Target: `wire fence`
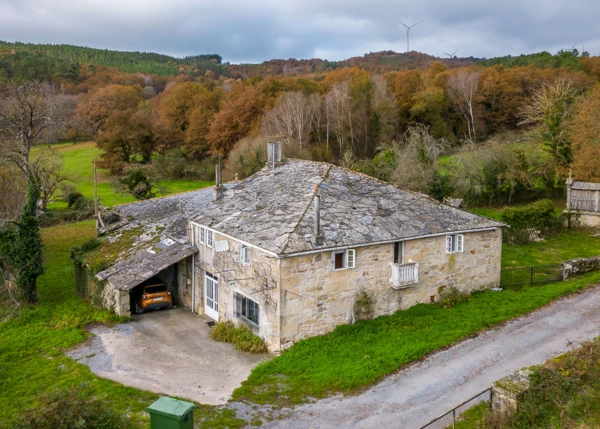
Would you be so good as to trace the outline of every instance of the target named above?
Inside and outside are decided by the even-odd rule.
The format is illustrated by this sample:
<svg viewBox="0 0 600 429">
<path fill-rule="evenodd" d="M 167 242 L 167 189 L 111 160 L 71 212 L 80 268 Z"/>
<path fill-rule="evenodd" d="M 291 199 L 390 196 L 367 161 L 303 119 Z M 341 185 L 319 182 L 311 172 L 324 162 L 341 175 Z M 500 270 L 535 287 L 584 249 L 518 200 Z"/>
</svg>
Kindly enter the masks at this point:
<svg viewBox="0 0 600 429">
<path fill-rule="evenodd" d="M 537 284 L 545 284 L 559 282 L 563 280 L 563 264 L 550 264 L 548 265 L 544 265 L 523 267 L 503 268 L 501 271 L 500 287 L 515 286 L 531 286 Z"/>
<path fill-rule="evenodd" d="M 491 408 L 492 400 L 492 389 L 489 388 L 463 402 L 454 408 L 434 419 L 419 429 L 441 429 L 454 428 L 456 424 L 460 419 L 462 414 L 469 409 L 481 403 L 487 402 Z"/>
</svg>

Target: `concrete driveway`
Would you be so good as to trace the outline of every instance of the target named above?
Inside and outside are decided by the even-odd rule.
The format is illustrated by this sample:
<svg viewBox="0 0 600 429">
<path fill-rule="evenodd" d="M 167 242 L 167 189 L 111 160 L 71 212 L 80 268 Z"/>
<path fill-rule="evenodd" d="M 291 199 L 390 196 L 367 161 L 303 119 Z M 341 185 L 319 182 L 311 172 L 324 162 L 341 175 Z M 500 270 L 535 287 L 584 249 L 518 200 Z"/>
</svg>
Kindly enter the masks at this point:
<svg viewBox="0 0 600 429">
<path fill-rule="evenodd" d="M 91 327 L 90 332 L 95 335 L 80 346 L 66 353 L 70 357 L 86 365 L 98 376 L 116 381 L 122 384 L 159 393 L 187 398 L 202 403 L 216 405 L 225 403 L 231 394 L 248 376 L 254 366 L 269 357 L 268 355 L 252 355 L 239 352 L 231 344 L 215 342 L 210 339 L 210 329 L 206 323 L 209 319 L 196 315 L 185 309 L 173 309 L 152 312 L 136 316 L 132 322 L 111 327 L 101 326 Z"/>
</svg>

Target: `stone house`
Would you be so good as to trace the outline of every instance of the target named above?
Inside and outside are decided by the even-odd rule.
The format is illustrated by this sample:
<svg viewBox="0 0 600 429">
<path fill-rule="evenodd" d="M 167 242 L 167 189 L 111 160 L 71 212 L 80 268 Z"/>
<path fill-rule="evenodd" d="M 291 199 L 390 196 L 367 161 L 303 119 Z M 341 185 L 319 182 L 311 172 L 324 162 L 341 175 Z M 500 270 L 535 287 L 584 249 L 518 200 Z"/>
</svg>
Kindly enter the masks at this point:
<svg viewBox="0 0 600 429">
<path fill-rule="evenodd" d="M 500 280 L 502 224 L 438 202 L 424 195 L 406 191 L 368 176 L 325 163 L 289 159 L 271 163 L 259 172 L 243 181 L 174 197 L 168 204 L 171 208 L 158 210 L 169 199 L 160 199 L 119 207 L 135 223 L 149 211 L 171 213 L 152 222 L 165 226 L 154 239 L 152 270 L 146 269 L 142 275 L 137 265 L 147 256 L 148 243 L 141 245 L 142 255 L 120 272 L 110 268 L 96 275 L 96 280 L 106 281 L 108 290 L 119 289 L 117 275 L 140 282 L 176 264 L 177 294 L 181 304 L 216 321 L 231 320 L 245 324 L 266 340 L 272 350 L 280 350 L 301 339 L 331 331 L 338 325 L 352 323 L 361 318 L 389 314 L 416 304 L 438 301 L 441 289 L 454 287 L 463 292 L 497 286 Z M 176 238 L 164 234 L 175 220 L 180 226 Z M 130 282 L 119 291 L 122 302 L 126 301 L 124 291 L 136 282 Z M 174 242 L 159 252 L 157 246 L 167 239 Z M 122 267 L 132 255 L 118 258 Z M 117 305 L 117 311 L 126 313 L 130 308 Z M 194 205 L 181 201 L 194 197 Z M 181 256 L 175 264 L 173 253 Z M 178 251 L 167 250 L 174 245 Z"/>
</svg>

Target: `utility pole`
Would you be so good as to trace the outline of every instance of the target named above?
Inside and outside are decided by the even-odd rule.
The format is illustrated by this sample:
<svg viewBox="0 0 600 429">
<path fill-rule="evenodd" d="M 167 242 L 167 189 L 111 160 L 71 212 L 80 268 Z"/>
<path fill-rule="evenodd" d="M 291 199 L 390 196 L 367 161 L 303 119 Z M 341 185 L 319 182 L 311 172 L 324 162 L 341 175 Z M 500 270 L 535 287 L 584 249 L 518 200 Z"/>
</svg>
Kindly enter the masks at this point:
<svg viewBox="0 0 600 429">
<path fill-rule="evenodd" d="M 98 218 L 98 201 L 97 180 L 97 173 L 96 162 L 94 159 L 93 163 L 94 169 L 93 168 L 94 178 L 94 200 L 95 216 L 97 220 Z"/>
<path fill-rule="evenodd" d="M 421 23 L 422 21 L 417 22 L 417 23 L 410 26 L 408 26 L 405 24 L 399 21 L 398 21 L 399 23 L 405 27 L 406 27 L 407 31 L 407 53 L 410 52 L 409 45 L 409 33 L 410 29 Z"/>
</svg>

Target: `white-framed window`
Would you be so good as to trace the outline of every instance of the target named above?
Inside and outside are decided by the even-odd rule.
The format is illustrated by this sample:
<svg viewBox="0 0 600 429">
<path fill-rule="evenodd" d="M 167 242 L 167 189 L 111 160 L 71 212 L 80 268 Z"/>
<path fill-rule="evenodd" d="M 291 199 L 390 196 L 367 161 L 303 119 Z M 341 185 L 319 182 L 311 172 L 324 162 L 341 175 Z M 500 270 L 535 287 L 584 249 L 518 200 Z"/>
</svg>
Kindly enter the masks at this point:
<svg viewBox="0 0 600 429">
<path fill-rule="evenodd" d="M 201 243 L 205 243 L 205 241 L 206 229 L 203 227 L 199 227 L 199 242 Z"/>
<path fill-rule="evenodd" d="M 356 257 L 356 253 L 354 249 L 348 249 L 344 251 L 332 252 L 332 270 L 336 270 L 351 269 L 355 267 Z"/>
<path fill-rule="evenodd" d="M 235 316 L 243 321 L 248 323 L 252 326 L 257 327 L 259 326 L 259 304 L 241 294 L 234 292 L 235 312 Z"/>
<path fill-rule="evenodd" d="M 446 235 L 446 253 L 450 254 L 453 253 L 458 253 L 463 252 L 464 246 L 464 235 L 460 234 L 453 235 Z"/>
<path fill-rule="evenodd" d="M 211 230 L 207 230 L 206 233 L 206 244 L 207 246 L 212 248 L 213 246 L 213 231 Z"/>
<path fill-rule="evenodd" d="M 235 262 L 241 263 L 244 265 L 250 265 L 250 248 L 247 246 L 237 243 L 239 244 L 235 244 L 235 257 L 234 255 Z"/>
</svg>

